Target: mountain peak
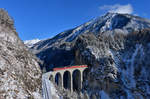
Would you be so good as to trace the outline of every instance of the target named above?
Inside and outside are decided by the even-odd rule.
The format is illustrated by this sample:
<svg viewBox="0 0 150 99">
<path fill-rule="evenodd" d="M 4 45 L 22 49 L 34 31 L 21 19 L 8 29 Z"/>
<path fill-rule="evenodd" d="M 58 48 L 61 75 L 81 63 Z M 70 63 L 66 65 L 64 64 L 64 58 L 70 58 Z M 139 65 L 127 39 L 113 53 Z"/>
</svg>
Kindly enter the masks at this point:
<svg viewBox="0 0 150 99">
<path fill-rule="evenodd" d="M 132 29 L 132 31 L 145 28 L 150 27 L 150 21 L 146 19 L 136 16 L 135 16 L 128 14 L 112 13 L 109 12 L 107 13 L 103 16 L 99 17 L 94 20 L 93 19 L 93 23 L 97 26 L 95 27 L 99 26 L 99 30 L 98 31 L 102 32 L 110 30 L 121 29 L 122 29 L 127 32 L 130 32 Z"/>
<path fill-rule="evenodd" d="M 24 44 L 28 47 L 30 48 L 31 47 L 36 43 L 40 41 L 39 39 L 35 39 L 31 40 L 28 40 L 24 41 Z"/>
<path fill-rule="evenodd" d="M 85 33 L 92 32 L 96 34 L 98 33 L 107 32 L 107 31 L 111 32 L 115 30 L 119 30 L 127 34 L 128 33 L 141 29 L 148 28 L 150 27 L 150 21 L 146 19 L 135 16 L 128 14 L 111 13 L 110 12 L 100 17 L 95 18 L 97 19 L 90 20 L 90 21 L 83 24 L 75 28 L 72 32 L 73 33 L 70 33 L 66 40 L 67 41 L 71 41 L 75 39 L 78 35 Z"/>
<path fill-rule="evenodd" d="M 109 12 L 104 15 L 93 19 L 81 25 L 69 30 L 62 32 L 54 37 L 50 39 L 44 40 L 35 44 L 34 45 L 32 49 L 36 49 L 35 52 L 35 53 L 39 53 L 42 50 L 50 48 L 52 46 L 56 46 L 58 47 L 62 45 L 64 41 L 65 42 L 71 42 L 76 40 L 80 35 L 89 33 L 93 33 L 94 35 L 98 35 L 102 33 L 107 33 L 111 35 L 111 34 L 119 32 L 124 34 L 128 34 L 132 32 L 147 28 L 150 28 L 150 21 L 147 19 L 146 19 L 136 16 L 128 14 L 112 13 Z"/>
</svg>

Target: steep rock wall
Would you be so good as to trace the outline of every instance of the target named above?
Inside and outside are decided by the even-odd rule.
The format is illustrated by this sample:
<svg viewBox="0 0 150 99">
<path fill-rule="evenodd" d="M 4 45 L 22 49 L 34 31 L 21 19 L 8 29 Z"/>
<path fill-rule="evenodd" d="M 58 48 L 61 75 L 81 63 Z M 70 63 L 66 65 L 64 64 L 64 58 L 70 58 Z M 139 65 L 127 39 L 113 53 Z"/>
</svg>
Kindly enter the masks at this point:
<svg viewBox="0 0 150 99">
<path fill-rule="evenodd" d="M 17 33 L 14 27 L 14 23 L 12 18 L 10 18 L 8 14 L 4 9 L 0 9 L 0 99 L 25 99 L 29 98 L 32 99 L 36 99 L 41 98 L 41 74 L 40 67 L 38 63 L 38 59 L 32 54 L 30 53 L 19 38 Z"/>
<path fill-rule="evenodd" d="M 117 99 L 121 98 L 126 99 L 126 98 L 131 99 L 137 99 L 142 98 L 146 99 L 150 98 L 150 77 L 148 76 L 150 72 L 150 61 L 149 63 L 150 57 L 149 59 L 150 51 L 150 30 L 148 29 L 143 29 L 145 30 L 136 31 L 129 34 L 124 34 L 115 32 L 114 35 L 111 35 L 106 33 L 96 36 L 93 35 L 93 33 L 87 34 L 89 35 L 84 35 L 80 36 L 75 45 L 75 48 L 78 54 L 76 54 L 76 58 L 78 62 L 84 63 L 89 65 L 90 72 L 89 70 L 88 76 L 87 74 L 86 76 L 86 81 L 84 81 L 84 87 L 87 92 L 92 95 L 94 94 L 98 96 L 97 97 L 101 96 L 101 91 L 103 91 L 107 93 L 109 97 L 113 99 Z"/>
</svg>

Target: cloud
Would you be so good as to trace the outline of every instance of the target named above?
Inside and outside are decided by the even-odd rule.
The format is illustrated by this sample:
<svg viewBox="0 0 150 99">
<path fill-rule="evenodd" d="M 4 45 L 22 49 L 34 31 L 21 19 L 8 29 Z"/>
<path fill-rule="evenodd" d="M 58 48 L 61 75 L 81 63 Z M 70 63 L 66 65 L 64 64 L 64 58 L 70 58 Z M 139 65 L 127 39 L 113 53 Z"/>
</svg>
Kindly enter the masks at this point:
<svg viewBox="0 0 150 99">
<path fill-rule="evenodd" d="M 114 5 L 105 5 L 100 7 L 100 10 L 102 10 L 115 13 L 129 14 L 131 14 L 133 13 L 133 8 L 131 4 L 124 5 L 116 4 Z"/>
</svg>

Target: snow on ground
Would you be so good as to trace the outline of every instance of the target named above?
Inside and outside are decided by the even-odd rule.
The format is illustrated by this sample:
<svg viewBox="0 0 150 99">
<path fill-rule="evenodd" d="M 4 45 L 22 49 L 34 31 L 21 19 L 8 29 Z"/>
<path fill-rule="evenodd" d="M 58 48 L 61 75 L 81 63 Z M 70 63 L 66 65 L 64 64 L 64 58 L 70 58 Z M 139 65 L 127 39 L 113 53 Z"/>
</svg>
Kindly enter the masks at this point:
<svg viewBox="0 0 150 99">
<path fill-rule="evenodd" d="M 42 79 L 42 89 L 43 99 L 53 99 L 55 96 L 55 99 L 59 99 L 61 98 L 57 95 L 56 90 L 54 86 L 50 80 L 49 79 L 49 73 L 45 73 L 47 74 L 43 74 Z"/>
<path fill-rule="evenodd" d="M 126 62 L 124 63 L 131 64 L 126 66 L 128 66 L 127 69 L 128 70 L 123 70 L 122 72 L 124 75 L 124 77 L 122 77 L 123 81 L 127 82 L 126 83 L 125 85 L 129 87 L 130 88 L 134 88 L 136 85 L 134 74 L 134 70 L 135 68 L 134 63 L 135 65 L 135 59 L 139 51 L 141 55 L 142 53 L 143 55 L 143 50 L 142 52 L 143 48 L 142 50 L 142 45 L 136 45 L 136 48 L 133 54 L 132 55 L 131 59 L 127 59 L 123 60 Z M 127 79 L 128 77 L 128 81 Z"/>
</svg>

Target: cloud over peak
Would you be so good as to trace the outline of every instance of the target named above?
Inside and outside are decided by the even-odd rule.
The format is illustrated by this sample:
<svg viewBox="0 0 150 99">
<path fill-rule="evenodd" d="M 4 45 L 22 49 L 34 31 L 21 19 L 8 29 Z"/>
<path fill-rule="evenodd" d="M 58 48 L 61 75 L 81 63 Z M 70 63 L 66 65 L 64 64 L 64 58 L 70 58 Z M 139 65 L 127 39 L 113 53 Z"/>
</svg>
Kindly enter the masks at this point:
<svg viewBox="0 0 150 99">
<path fill-rule="evenodd" d="M 100 7 L 100 10 L 109 11 L 107 12 L 117 13 L 128 14 L 132 14 L 133 12 L 133 8 L 131 4 L 124 5 L 116 4 L 114 5 L 105 5 Z"/>
</svg>

